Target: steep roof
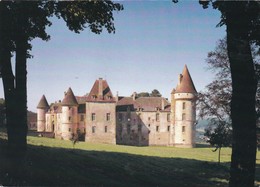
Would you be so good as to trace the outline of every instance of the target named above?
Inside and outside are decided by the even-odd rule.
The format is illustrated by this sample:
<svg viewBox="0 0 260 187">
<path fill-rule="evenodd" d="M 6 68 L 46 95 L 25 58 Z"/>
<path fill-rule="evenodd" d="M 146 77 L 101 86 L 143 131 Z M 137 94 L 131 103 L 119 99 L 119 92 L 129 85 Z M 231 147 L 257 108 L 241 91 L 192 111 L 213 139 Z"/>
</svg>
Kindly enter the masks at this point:
<svg viewBox="0 0 260 187">
<path fill-rule="evenodd" d="M 40 100 L 40 101 L 37 106 L 37 108 L 42 109 L 48 109 L 49 107 L 49 105 L 46 99 L 45 95 L 43 95 L 41 99 Z"/>
<path fill-rule="evenodd" d="M 193 83 L 192 79 L 188 70 L 187 66 L 185 65 L 184 69 L 179 79 L 180 79 L 175 91 L 175 93 L 197 93 L 196 89 Z"/>
<path fill-rule="evenodd" d="M 66 91 L 65 96 L 62 102 L 62 106 L 77 106 L 78 104 L 78 103 L 71 88 L 69 88 L 67 92 Z"/>
<path fill-rule="evenodd" d="M 86 94 L 85 96 L 75 96 L 78 103 L 79 104 L 85 104 L 87 99 L 87 98 Z"/>
<path fill-rule="evenodd" d="M 112 93 L 106 80 L 104 80 L 101 78 L 98 79 L 100 80 L 96 80 L 90 92 L 87 97 L 86 101 L 89 102 L 115 102 L 115 98 L 114 98 Z"/>
<path fill-rule="evenodd" d="M 134 101 L 133 97 L 123 97 L 122 99 L 121 97 L 117 103 L 117 110 L 120 111 L 125 111 L 129 108 L 131 110 L 136 110 L 140 109 L 143 111 L 157 111 L 158 109 L 161 111 L 170 111 L 170 104 L 165 98 L 161 97 L 142 97 L 136 98 Z"/>
</svg>

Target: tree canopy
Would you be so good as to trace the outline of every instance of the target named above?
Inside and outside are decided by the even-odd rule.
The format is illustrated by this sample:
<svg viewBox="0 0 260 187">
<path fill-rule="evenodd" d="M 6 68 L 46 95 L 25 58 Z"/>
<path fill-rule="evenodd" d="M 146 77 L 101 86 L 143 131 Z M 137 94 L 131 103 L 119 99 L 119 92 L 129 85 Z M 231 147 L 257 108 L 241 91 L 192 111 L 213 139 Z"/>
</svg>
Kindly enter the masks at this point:
<svg viewBox="0 0 260 187">
<path fill-rule="evenodd" d="M 206 8 L 210 5 L 221 12 L 221 18 L 218 25 L 221 26 L 225 25 L 227 34 L 227 48 L 231 74 L 232 84 L 231 109 L 231 116 L 233 133 L 232 146 L 232 151 L 229 186 L 232 187 L 254 186 L 256 151 L 256 114 L 255 105 L 256 101 L 255 98 L 257 87 L 257 83 L 250 44 L 260 45 L 260 1 L 222 1 L 216 0 L 202 1 L 199 2 Z"/>
<path fill-rule="evenodd" d="M 42 1 L 0 1 L 0 8 L 0 72 L 3 82 L 6 105 L 6 112 L 8 139 L 9 147 L 13 146 L 17 149 L 26 149 L 27 119 L 26 120 L 27 112 L 27 87 L 26 83 L 27 77 L 27 68 L 26 66 L 27 58 L 31 57 L 30 51 L 32 48 L 31 41 L 36 38 L 39 38 L 45 41 L 50 40 L 50 35 L 46 32 L 46 28 L 52 26 L 51 17 L 55 16 L 64 20 L 68 28 L 76 33 L 79 33 L 86 28 L 89 28 L 93 33 L 100 34 L 105 28 L 110 34 L 115 32 L 113 12 L 123 10 L 123 6 L 121 4 L 110 1 L 93 0 L 93 1 L 50 1 L 44 0 Z M 15 71 L 13 71 L 10 58 L 15 57 Z"/>
</svg>

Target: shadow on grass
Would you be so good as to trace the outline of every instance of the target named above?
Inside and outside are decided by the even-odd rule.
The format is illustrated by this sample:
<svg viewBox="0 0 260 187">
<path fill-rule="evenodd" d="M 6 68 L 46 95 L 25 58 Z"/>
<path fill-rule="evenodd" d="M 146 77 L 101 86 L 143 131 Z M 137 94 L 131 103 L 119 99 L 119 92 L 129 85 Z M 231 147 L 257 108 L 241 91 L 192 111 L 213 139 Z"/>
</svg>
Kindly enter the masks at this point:
<svg viewBox="0 0 260 187">
<path fill-rule="evenodd" d="M 54 148 L 50 147 L 28 145 L 27 157 L 20 163 L 13 162 L 13 160 L 5 156 L 6 141 L 0 139 L 0 184 L 4 185 L 40 186 L 59 186 L 63 185 L 72 186 L 91 186 L 136 187 L 147 186 L 151 187 L 156 186 L 162 187 L 171 186 L 181 187 L 186 186 L 200 187 L 217 186 L 227 186 L 228 172 L 228 168 L 224 165 L 219 166 L 214 163 L 190 159 L 176 158 L 166 158 L 146 156 L 135 155 L 124 153 L 118 153 L 99 151 L 90 151 L 75 149 Z"/>
</svg>

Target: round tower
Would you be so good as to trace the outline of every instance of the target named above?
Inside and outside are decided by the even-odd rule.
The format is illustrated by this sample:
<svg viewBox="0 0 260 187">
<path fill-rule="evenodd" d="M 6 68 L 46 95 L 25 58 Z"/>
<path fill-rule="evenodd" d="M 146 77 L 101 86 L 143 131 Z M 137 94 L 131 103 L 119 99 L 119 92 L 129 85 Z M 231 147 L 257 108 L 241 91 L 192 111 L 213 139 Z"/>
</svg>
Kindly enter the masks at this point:
<svg viewBox="0 0 260 187">
<path fill-rule="evenodd" d="M 49 105 L 46 99 L 45 95 L 43 95 L 38 105 L 37 106 L 37 131 L 39 132 L 43 132 L 45 131 L 46 115 L 47 112 L 49 108 Z"/>
<path fill-rule="evenodd" d="M 179 76 L 178 84 L 176 88 L 177 89 L 172 92 L 172 106 L 174 114 L 174 132 L 175 130 L 174 138 L 174 142 L 175 146 L 180 147 L 195 147 L 195 137 L 196 129 L 195 131 L 196 113 L 196 109 L 195 104 L 197 96 L 197 92 L 194 85 L 188 70 L 187 66 L 185 65 L 182 75 L 181 73 Z"/>
<path fill-rule="evenodd" d="M 70 87 L 66 93 L 65 91 L 65 96 L 62 102 L 62 110 L 61 131 L 61 135 L 62 139 L 69 140 L 73 137 L 73 133 L 75 135 L 77 132 L 77 126 L 78 118 L 77 120 L 78 108 L 78 104 L 76 99 Z"/>
</svg>

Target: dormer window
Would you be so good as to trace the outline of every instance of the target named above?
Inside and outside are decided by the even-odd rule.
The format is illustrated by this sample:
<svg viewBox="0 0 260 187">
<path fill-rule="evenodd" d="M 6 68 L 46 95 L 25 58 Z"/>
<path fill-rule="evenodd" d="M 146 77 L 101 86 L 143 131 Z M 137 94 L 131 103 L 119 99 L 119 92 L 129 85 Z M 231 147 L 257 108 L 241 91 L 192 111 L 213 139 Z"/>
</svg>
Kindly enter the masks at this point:
<svg viewBox="0 0 260 187">
<path fill-rule="evenodd" d="M 92 95 L 92 99 L 96 99 L 98 97 L 96 95 Z"/>
<path fill-rule="evenodd" d="M 107 96 L 108 100 L 111 100 L 113 98 L 111 97 L 113 96 L 109 95 Z"/>
</svg>

